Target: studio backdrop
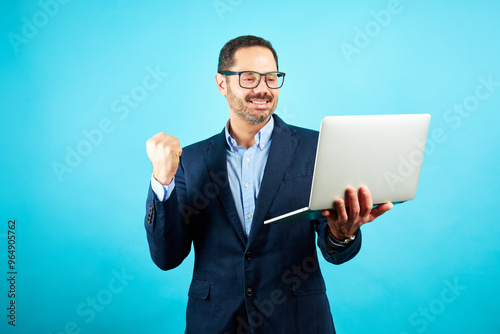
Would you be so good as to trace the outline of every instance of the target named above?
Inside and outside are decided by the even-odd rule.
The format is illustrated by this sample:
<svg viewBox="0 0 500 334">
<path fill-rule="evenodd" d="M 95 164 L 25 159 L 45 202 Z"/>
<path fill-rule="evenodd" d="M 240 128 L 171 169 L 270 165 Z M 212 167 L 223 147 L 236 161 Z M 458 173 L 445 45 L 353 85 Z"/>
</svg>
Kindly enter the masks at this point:
<svg viewBox="0 0 500 334">
<path fill-rule="evenodd" d="M 253 34 L 270 40 L 279 55 L 280 70 L 287 73 L 276 112 L 287 123 L 317 130 L 324 115 L 349 115 L 430 113 L 432 117 L 416 199 L 398 206 L 373 223 L 362 226 L 363 244 L 358 257 L 339 267 L 320 261 L 338 334 L 500 333 L 500 288 L 500 229 L 498 207 L 500 156 L 500 1 L 365 0 L 297 1 L 226 0 L 186 1 L 113 1 L 25 0 L 2 2 L 0 13 L 0 157 L 0 332 L 5 333 L 131 333 L 184 333 L 188 289 L 193 270 L 193 253 L 176 269 L 164 272 L 155 266 L 150 257 L 144 228 L 145 202 L 152 171 L 145 145 L 148 138 L 161 131 L 178 137 L 183 147 L 220 132 L 229 116 L 226 100 L 218 91 L 214 80 L 220 48 L 230 39 L 242 35 Z"/>
</svg>

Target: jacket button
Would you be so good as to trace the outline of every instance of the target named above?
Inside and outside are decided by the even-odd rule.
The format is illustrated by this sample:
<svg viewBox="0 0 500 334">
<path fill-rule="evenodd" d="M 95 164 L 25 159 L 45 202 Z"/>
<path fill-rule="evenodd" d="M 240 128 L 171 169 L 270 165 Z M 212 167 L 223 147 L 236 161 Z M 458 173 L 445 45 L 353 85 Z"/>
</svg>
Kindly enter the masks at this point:
<svg viewBox="0 0 500 334">
<path fill-rule="evenodd" d="M 252 296 L 254 292 L 252 288 L 247 288 L 245 293 L 246 293 L 247 296 L 250 297 Z"/>
<path fill-rule="evenodd" d="M 252 258 L 253 254 L 251 252 L 247 252 L 245 255 L 245 259 L 248 260 L 250 260 Z"/>
</svg>

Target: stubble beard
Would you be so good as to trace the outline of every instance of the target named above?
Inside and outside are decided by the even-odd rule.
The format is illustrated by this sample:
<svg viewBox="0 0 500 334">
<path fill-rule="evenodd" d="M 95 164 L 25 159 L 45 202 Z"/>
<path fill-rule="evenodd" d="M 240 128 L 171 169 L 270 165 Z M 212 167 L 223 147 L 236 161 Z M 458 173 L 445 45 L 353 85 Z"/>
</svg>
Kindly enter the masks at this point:
<svg viewBox="0 0 500 334">
<path fill-rule="evenodd" d="M 268 108 L 266 113 L 262 113 L 256 114 L 252 113 L 252 108 L 247 106 L 243 100 L 233 94 L 230 87 L 228 85 L 228 91 L 226 97 L 228 101 L 229 106 L 234 113 L 242 120 L 250 124 L 254 125 L 259 124 L 268 120 L 274 112 L 276 108 L 277 104 L 273 103 L 273 99 L 266 94 L 260 95 L 256 95 L 247 97 L 247 101 L 250 98 L 258 98 L 262 99 L 269 98 L 270 107 Z"/>
</svg>

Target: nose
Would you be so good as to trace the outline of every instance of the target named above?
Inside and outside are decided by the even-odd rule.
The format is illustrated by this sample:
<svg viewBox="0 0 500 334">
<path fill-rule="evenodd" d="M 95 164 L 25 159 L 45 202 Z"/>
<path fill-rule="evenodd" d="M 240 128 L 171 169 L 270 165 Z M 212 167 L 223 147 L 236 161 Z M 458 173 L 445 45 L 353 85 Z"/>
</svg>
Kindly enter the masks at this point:
<svg viewBox="0 0 500 334">
<path fill-rule="evenodd" d="M 253 88 L 253 92 L 256 93 L 270 92 L 270 90 L 265 81 L 265 77 L 263 76 L 262 75 L 259 83 L 257 87 Z"/>
</svg>

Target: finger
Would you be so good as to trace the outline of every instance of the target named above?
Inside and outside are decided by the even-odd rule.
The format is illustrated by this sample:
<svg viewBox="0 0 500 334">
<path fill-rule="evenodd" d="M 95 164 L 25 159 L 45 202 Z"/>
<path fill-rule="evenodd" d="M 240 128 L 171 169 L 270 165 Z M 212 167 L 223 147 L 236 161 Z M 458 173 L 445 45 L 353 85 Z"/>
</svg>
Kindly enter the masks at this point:
<svg viewBox="0 0 500 334">
<path fill-rule="evenodd" d="M 161 132 L 156 134 L 147 141 L 147 148 L 148 146 L 152 148 L 158 146 L 158 145 L 162 145 L 167 142 L 168 142 L 168 134 L 167 136 L 165 132 Z"/>
<path fill-rule="evenodd" d="M 329 218 L 331 220 L 338 220 L 338 217 L 335 210 L 323 210 L 322 213 L 323 216 Z"/>
<path fill-rule="evenodd" d="M 346 190 L 346 195 L 347 203 L 349 214 L 349 218 L 352 222 L 353 221 L 358 217 L 360 210 L 360 205 L 358 199 L 357 193 L 355 188 L 349 186 Z"/>
<path fill-rule="evenodd" d="M 182 148 L 180 144 L 180 140 L 172 136 L 171 136 L 166 140 L 166 144 L 169 148 L 170 147 L 171 152 L 177 157 L 180 157 L 182 153 Z"/>
<path fill-rule="evenodd" d="M 150 138 L 153 140 L 157 140 L 162 138 L 166 136 L 167 136 L 165 132 L 160 132 L 156 134 L 152 137 Z"/>
<path fill-rule="evenodd" d="M 167 135 L 164 139 L 165 143 L 168 143 L 170 145 L 180 145 L 180 140 L 171 135 Z"/>
<path fill-rule="evenodd" d="M 179 139 L 176 138 L 170 135 L 166 135 L 166 136 L 156 140 L 155 143 L 158 148 L 164 151 L 168 154 L 171 154 L 178 157 L 182 154 L 182 147 L 181 147 Z"/>
<path fill-rule="evenodd" d="M 171 148 L 171 152 L 178 158 L 182 155 L 182 148 L 179 146 L 174 146 Z"/>
<path fill-rule="evenodd" d="M 372 221 L 386 212 L 392 209 L 393 208 L 393 204 L 391 202 L 387 202 L 387 203 L 382 204 L 373 209 L 370 214 L 370 221 Z"/>
<path fill-rule="evenodd" d="M 360 216 L 363 218 L 367 218 L 369 215 L 373 207 L 373 203 L 370 191 L 368 187 L 364 186 L 363 186 L 359 188 L 360 208 Z"/>
<path fill-rule="evenodd" d="M 168 155 L 166 156 L 171 156 L 173 160 L 171 161 L 179 162 L 181 154 L 182 154 L 182 148 L 174 146 L 169 146 L 163 149 L 166 151 L 164 152 Z"/>
<path fill-rule="evenodd" d="M 334 204 L 338 218 L 341 222 L 346 222 L 348 219 L 348 217 L 345 206 L 345 202 L 343 200 L 339 199 L 335 201 Z"/>
<path fill-rule="evenodd" d="M 156 134 L 152 137 L 155 138 L 166 136 L 166 133 L 164 132 L 160 132 Z"/>
</svg>

